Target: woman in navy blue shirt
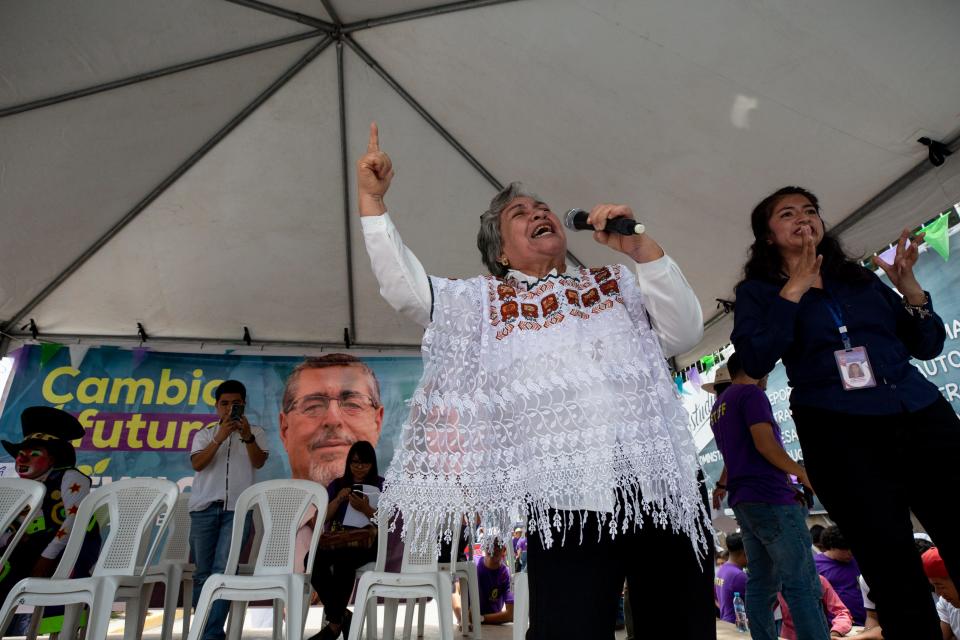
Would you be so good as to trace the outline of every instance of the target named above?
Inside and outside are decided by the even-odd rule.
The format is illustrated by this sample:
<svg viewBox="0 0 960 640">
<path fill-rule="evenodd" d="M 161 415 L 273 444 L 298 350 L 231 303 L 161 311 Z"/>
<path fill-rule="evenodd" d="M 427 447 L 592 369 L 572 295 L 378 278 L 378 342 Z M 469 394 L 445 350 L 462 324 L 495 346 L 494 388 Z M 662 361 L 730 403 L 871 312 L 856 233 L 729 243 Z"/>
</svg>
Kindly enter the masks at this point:
<svg viewBox="0 0 960 640">
<path fill-rule="evenodd" d="M 847 537 L 882 619 L 884 637 L 941 640 L 940 627 L 919 558 L 914 550 L 910 512 L 914 513 L 938 545 L 946 545 L 945 562 L 954 580 L 960 579 L 960 521 L 955 504 L 960 481 L 960 421 L 943 395 L 910 364 L 910 357 L 927 360 L 940 354 L 946 334 L 942 321 L 933 310 L 931 298 L 912 274 L 922 233 L 907 248 L 908 230 L 901 235 L 893 264 L 878 262 L 902 297 L 845 254 L 837 240 L 825 232 L 816 196 L 800 187 L 784 187 L 761 201 L 751 215 L 754 238 L 743 281 L 737 286 L 734 329 L 731 338 L 748 376 L 760 379 L 782 358 L 792 389 L 791 406 L 809 477 L 822 503 Z"/>
</svg>

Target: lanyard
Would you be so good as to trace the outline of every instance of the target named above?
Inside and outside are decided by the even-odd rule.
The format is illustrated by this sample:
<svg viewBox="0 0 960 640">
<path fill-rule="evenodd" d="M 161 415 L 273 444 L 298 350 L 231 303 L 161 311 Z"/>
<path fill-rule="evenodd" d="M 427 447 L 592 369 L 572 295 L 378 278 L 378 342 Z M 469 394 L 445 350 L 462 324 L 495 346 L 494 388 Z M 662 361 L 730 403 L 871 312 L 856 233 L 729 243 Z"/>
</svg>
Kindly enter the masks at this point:
<svg viewBox="0 0 960 640">
<path fill-rule="evenodd" d="M 844 323 L 842 309 L 832 297 L 828 297 L 825 302 L 827 307 L 831 314 L 835 322 L 845 349 L 848 350 L 852 349 L 852 344 L 849 337 L 847 328 Z"/>
</svg>

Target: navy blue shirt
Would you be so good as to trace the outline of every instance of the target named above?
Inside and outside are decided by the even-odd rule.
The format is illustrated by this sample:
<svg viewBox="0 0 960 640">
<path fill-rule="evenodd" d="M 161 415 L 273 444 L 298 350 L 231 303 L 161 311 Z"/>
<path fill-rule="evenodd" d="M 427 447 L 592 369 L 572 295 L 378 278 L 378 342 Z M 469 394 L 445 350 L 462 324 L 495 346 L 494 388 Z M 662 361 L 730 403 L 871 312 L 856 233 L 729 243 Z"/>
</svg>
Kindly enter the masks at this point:
<svg viewBox="0 0 960 640">
<path fill-rule="evenodd" d="M 899 295 L 872 273 L 867 283 L 848 284 L 824 277 L 824 289 L 811 288 L 796 304 L 778 295 L 784 285 L 750 279 L 737 287 L 734 326 L 731 339 L 748 376 L 760 378 L 770 372 L 778 360 L 783 360 L 791 388 L 791 406 L 807 406 L 860 415 L 886 415 L 919 410 L 932 404 L 940 394 L 938 388 L 926 380 L 910 362 L 911 356 L 923 360 L 933 359 L 942 351 L 946 335 L 942 319 L 932 311 L 932 301 L 928 295 L 927 309 L 932 313 L 923 320 L 907 312 Z M 844 391 L 833 353 L 844 347 L 836 322 L 828 306 L 831 299 L 839 305 L 852 345 L 865 347 L 877 382 L 877 387 Z"/>
</svg>

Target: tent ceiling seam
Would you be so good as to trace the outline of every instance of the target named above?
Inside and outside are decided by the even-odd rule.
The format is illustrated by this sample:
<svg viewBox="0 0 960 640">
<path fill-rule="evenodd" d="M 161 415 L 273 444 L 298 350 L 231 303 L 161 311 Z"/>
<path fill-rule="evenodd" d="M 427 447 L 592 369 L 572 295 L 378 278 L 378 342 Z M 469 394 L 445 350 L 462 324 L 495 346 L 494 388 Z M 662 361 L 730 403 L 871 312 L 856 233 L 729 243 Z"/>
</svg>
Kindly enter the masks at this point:
<svg viewBox="0 0 960 640">
<path fill-rule="evenodd" d="M 147 81 L 225 61 L 243 56 L 321 36 L 326 32 L 320 30 L 314 30 L 218 54 L 149 71 L 124 78 L 16 105 L 0 108 L 0 118 L 10 116 L 125 87 Z"/>
<path fill-rule="evenodd" d="M 42 302 L 65 281 L 174 183 L 251 114 L 332 43 L 333 39 L 327 36 L 313 47 L 273 82 L 240 112 L 229 121 L 129 211 L 125 215 L 50 282 L 6 323 L 0 329 L 7 332 Z"/>
<path fill-rule="evenodd" d="M 365 63 L 366 63 L 419 115 L 476 170 L 498 191 L 504 188 L 502 183 L 441 124 L 396 80 L 367 52 L 348 34 L 344 34 L 343 39 Z M 569 249 L 566 255 L 579 266 L 586 266 Z"/>
<path fill-rule="evenodd" d="M 279 7 L 257 0 L 225 0 L 225 1 L 251 9 L 311 26 L 331 34 L 337 30 L 337 26 L 319 18 L 300 13 Z"/>
</svg>

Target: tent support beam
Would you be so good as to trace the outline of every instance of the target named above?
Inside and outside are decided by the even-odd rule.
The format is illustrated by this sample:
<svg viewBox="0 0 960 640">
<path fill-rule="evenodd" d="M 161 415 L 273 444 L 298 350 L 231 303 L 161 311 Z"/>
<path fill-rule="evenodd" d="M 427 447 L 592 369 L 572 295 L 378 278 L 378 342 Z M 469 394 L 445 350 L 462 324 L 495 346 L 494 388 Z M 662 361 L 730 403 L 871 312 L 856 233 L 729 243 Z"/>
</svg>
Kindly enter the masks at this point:
<svg viewBox="0 0 960 640">
<path fill-rule="evenodd" d="M 206 345 L 239 348 L 293 348 L 344 351 L 343 341 L 324 342 L 312 341 L 255 340 L 249 345 L 242 339 L 183 337 L 163 337 L 151 336 L 148 345 L 163 345 L 167 346 L 188 345 Z M 142 346 L 143 342 L 138 335 L 86 334 L 42 334 L 39 340 L 45 343 L 76 344 L 83 342 L 94 344 L 128 344 L 132 346 Z M 412 351 L 420 354 L 421 344 L 355 343 L 351 343 L 351 350 L 364 349 L 387 351 Z M 32 344 L 36 343 L 30 333 L 11 333 L 12 340 Z M 10 338 L 3 338 L 9 342 Z"/>
<path fill-rule="evenodd" d="M 24 318 L 95 254 L 222 140 L 292 78 L 332 43 L 333 39 L 328 36 L 320 41 L 227 123 L 130 210 L 104 234 L 99 238 L 49 283 L 6 323 L 0 330 L 9 333 L 19 321 Z"/>
<path fill-rule="evenodd" d="M 517 0 L 464 0 L 433 7 L 399 13 L 378 18 L 361 20 L 343 25 L 342 33 L 350 33 L 379 26 L 412 20 L 420 18 L 438 15 L 516 1 Z"/>
<path fill-rule="evenodd" d="M 498 191 L 503 189 L 503 184 L 491 173 L 448 131 L 367 52 L 348 34 L 344 34 L 343 39 L 358 56 L 365 62 L 412 108 L 445 140 Z M 585 266 L 569 249 L 566 256 L 577 265 Z"/>
<path fill-rule="evenodd" d="M 255 10 L 291 20 L 319 29 L 329 34 L 333 33 L 337 30 L 337 26 L 318 18 L 279 7 L 257 0 L 226 0 L 226 1 Z"/>
<path fill-rule="evenodd" d="M 322 5 L 333 22 L 337 27 L 342 27 L 342 21 L 333 5 L 331 0 L 321 0 Z"/>
<path fill-rule="evenodd" d="M 314 30 L 199 59 L 154 70 L 128 77 L 21 104 L 0 109 L 0 118 L 10 116 L 128 86 L 150 80 L 247 55 L 324 35 L 324 31 Z"/>
<path fill-rule="evenodd" d="M 928 160 L 924 160 L 905 173 L 866 202 L 836 225 L 832 226 L 831 233 L 840 234 L 858 223 L 921 177 L 935 168 Z M 960 149 L 960 133 L 944 143 L 950 150 L 956 152 Z"/>
<path fill-rule="evenodd" d="M 349 320 L 349 333 L 351 341 L 356 338 L 356 324 L 352 245 L 349 175 L 346 117 L 345 88 L 343 58 L 343 46 L 342 39 L 338 39 L 336 43 L 340 139 L 341 153 L 342 183 L 342 198 L 344 210 L 344 229 L 346 249 L 346 261 L 347 289 Z"/>
</svg>

